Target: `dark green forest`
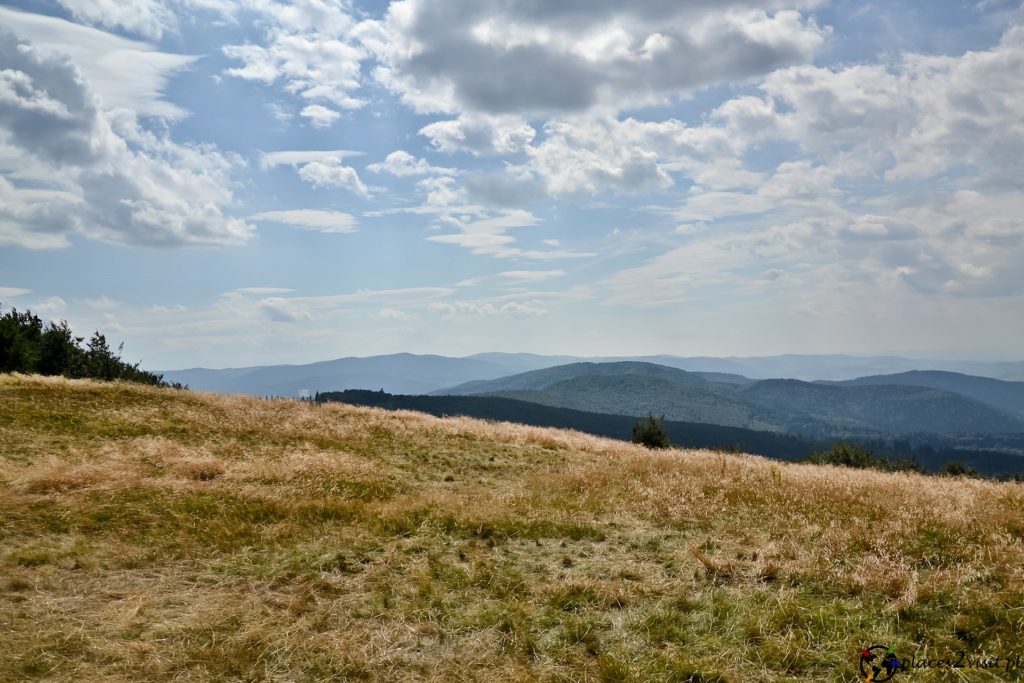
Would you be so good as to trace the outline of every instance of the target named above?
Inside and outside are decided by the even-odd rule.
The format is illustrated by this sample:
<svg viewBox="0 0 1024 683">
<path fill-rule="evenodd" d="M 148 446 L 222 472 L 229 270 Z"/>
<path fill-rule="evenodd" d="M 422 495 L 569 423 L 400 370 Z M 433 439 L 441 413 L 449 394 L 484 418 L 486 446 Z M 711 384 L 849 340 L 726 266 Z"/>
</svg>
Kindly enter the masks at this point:
<svg viewBox="0 0 1024 683">
<path fill-rule="evenodd" d="M 123 343 L 115 350 L 111 348 L 105 336 L 97 330 L 84 346 L 85 337 L 76 336 L 66 321 L 43 323 L 42 319 L 28 310 L 21 312 L 14 308 L 0 316 L 0 372 L 7 373 L 13 372 L 75 378 L 87 378 L 107 381 L 120 380 L 167 387 L 161 375 L 141 369 L 139 363 L 129 363 L 121 359 Z"/>
</svg>

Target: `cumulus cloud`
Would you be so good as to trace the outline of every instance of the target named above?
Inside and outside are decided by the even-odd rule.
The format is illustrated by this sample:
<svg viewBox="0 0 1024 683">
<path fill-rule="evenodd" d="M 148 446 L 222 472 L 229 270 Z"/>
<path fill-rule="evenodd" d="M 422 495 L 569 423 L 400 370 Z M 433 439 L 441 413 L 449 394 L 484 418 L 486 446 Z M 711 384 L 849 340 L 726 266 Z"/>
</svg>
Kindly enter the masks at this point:
<svg viewBox="0 0 1024 683">
<path fill-rule="evenodd" d="M 437 121 L 423 127 L 419 132 L 430 141 L 431 145 L 439 151 L 447 153 L 466 152 L 479 155 L 500 155 L 519 154 L 525 152 L 536 135 L 535 129 L 520 117 L 512 115 L 483 115 L 475 113 L 465 113 L 454 119 Z"/>
<path fill-rule="evenodd" d="M 341 115 L 339 112 L 319 104 L 313 104 L 305 107 L 301 110 L 300 115 L 310 120 L 311 125 L 316 128 L 326 128 L 331 126 Z"/>
<path fill-rule="evenodd" d="M 324 102 L 343 109 L 355 109 L 363 106 L 365 101 L 353 95 L 361 86 L 361 62 L 368 55 L 351 34 L 356 25 L 343 3 L 320 0 L 301 0 L 292 4 L 262 0 L 246 7 L 261 17 L 265 25 L 263 40 L 259 42 L 224 46 L 221 51 L 230 59 L 241 62 L 242 66 L 230 68 L 225 72 L 231 76 L 267 84 L 281 83 L 287 92 L 296 94 L 307 100 Z"/>
<path fill-rule="evenodd" d="M 355 232 L 357 221 L 351 214 L 333 211 L 304 209 L 261 212 L 250 217 L 251 220 L 277 222 L 304 229 L 337 234 Z"/>
<path fill-rule="evenodd" d="M 627 3 L 510 3 L 497 0 L 409 0 L 392 5 L 383 21 L 360 29 L 363 41 L 380 59 L 376 77 L 418 111 L 453 113 L 468 111 L 495 114 L 546 114 L 556 112 L 580 112 L 596 108 L 634 108 L 716 82 L 737 80 L 763 74 L 783 65 L 809 61 L 828 33 L 798 11 L 817 2 L 748 0 L 674 3 L 650 0 Z"/>
<path fill-rule="evenodd" d="M 359 177 L 357 171 L 353 168 L 344 164 L 342 158 L 336 157 L 325 157 L 325 158 L 307 163 L 299 167 L 298 174 L 305 181 L 318 188 L 342 188 L 364 197 L 369 197 L 369 190 Z"/>
<path fill-rule="evenodd" d="M 26 166 L 37 165 L 50 170 L 44 180 L 54 189 L 22 187 L 5 178 L 0 179 L 0 194 L 6 198 L 0 213 L 0 241 L 31 247 L 51 247 L 67 245 L 67 235 L 75 231 L 109 241 L 146 245 L 225 244 L 245 242 L 250 232 L 244 221 L 226 216 L 222 210 L 234 200 L 228 184 L 231 162 L 211 147 L 181 145 L 142 129 L 132 111 L 105 112 L 100 99 L 68 57 L 38 49 L 8 33 L 0 33 L 0 63 L 5 65 L 0 78 L 0 121 L 2 142 L 26 160 Z"/>
<path fill-rule="evenodd" d="M 547 315 L 548 311 L 542 308 L 535 302 L 522 302 L 512 301 L 499 305 L 489 302 L 477 302 L 456 301 L 452 302 L 436 302 L 428 305 L 428 309 L 440 315 L 446 320 L 469 317 L 505 315 L 519 317 Z"/>
<path fill-rule="evenodd" d="M 41 302 L 34 305 L 32 309 L 35 313 L 43 314 L 51 316 L 60 314 L 66 310 L 67 306 L 67 302 L 62 298 L 58 296 L 47 297 L 47 298 Z"/>
<path fill-rule="evenodd" d="M 464 181 L 465 189 L 470 197 L 487 205 L 509 208 L 518 208 L 545 197 L 547 190 L 542 180 L 526 165 L 517 165 L 507 164 L 503 169 L 495 171 L 477 171 L 464 173 Z"/>
<path fill-rule="evenodd" d="M 455 175 L 455 169 L 433 166 L 424 159 L 419 159 L 404 150 L 397 150 L 387 155 L 384 161 L 368 165 L 367 170 L 378 173 L 388 173 L 397 177 L 421 176 L 426 175 Z"/>
<path fill-rule="evenodd" d="M 234 4 L 233 0 L 175 0 L 174 4 L 169 6 L 166 0 L 56 0 L 77 19 L 86 23 L 113 29 L 121 29 L 144 37 L 158 39 L 166 32 L 177 32 L 179 24 L 178 16 L 174 12 L 204 10 L 226 15 L 230 13 Z"/>
<path fill-rule="evenodd" d="M 419 319 L 418 315 L 393 308 L 380 308 L 374 315 L 375 318 L 382 320 L 391 321 L 406 322 Z"/>
<path fill-rule="evenodd" d="M 619 191 L 636 193 L 651 192 L 670 187 L 674 182 L 659 164 L 658 154 L 649 146 L 637 144 L 621 131 L 622 126 L 611 120 L 588 120 L 573 122 L 550 122 L 545 128 L 546 136 L 544 142 L 530 150 L 532 168 L 545 180 L 549 193 L 557 195 L 579 192 L 593 193 L 604 187 L 611 187 Z"/>
<path fill-rule="evenodd" d="M 320 161 L 331 158 L 343 159 L 349 157 L 362 155 L 362 152 L 347 150 L 282 150 L 284 151 L 268 152 L 262 153 L 260 157 L 260 167 L 266 169 L 270 169 L 279 166 L 298 166 L 315 161 Z"/>
<path fill-rule="evenodd" d="M 522 205 L 538 197 L 601 193 L 610 190 L 618 194 L 631 195 L 655 193 L 673 187 L 673 173 L 683 173 L 710 182 L 714 177 L 730 182 L 742 177 L 751 185 L 761 181 L 760 177 L 743 169 L 736 157 L 740 152 L 725 129 L 713 126 L 690 127 L 678 120 L 646 121 L 602 115 L 577 115 L 549 120 L 543 125 L 543 138 L 534 144 L 524 143 L 518 163 L 506 163 L 501 172 L 466 173 L 465 185 L 473 195 L 490 203 L 508 206 Z"/>
<path fill-rule="evenodd" d="M 687 243 L 606 279 L 611 302 L 645 305 L 681 301 L 699 283 L 733 283 L 737 289 L 767 267 L 790 272 L 769 282 L 798 285 L 815 297 L 824 279 L 946 298 L 1012 296 L 1024 292 L 1024 212 L 1024 130 L 1019 113 L 1024 107 L 1024 29 L 1012 24 L 995 47 L 954 56 L 905 55 L 887 65 L 799 66 L 781 69 L 764 78 L 758 93 L 725 101 L 698 128 L 677 127 L 671 138 L 704 141 L 710 154 L 702 157 L 695 146 L 659 145 L 661 169 L 688 176 L 693 184 L 670 214 L 685 226 L 703 226 L 682 231 Z M 765 142 L 790 144 L 798 152 L 771 169 L 747 169 L 747 153 Z M 810 310 L 828 309 L 808 304 Z"/>
<path fill-rule="evenodd" d="M 128 39 L 57 18 L 0 7 L 0 24 L 34 46 L 69 56 L 82 76 L 99 96 L 105 109 L 128 109 L 140 115 L 156 116 L 169 120 L 182 119 L 188 112 L 166 100 L 163 93 L 170 78 L 194 62 L 196 57 L 161 52 L 144 42 Z"/>
</svg>

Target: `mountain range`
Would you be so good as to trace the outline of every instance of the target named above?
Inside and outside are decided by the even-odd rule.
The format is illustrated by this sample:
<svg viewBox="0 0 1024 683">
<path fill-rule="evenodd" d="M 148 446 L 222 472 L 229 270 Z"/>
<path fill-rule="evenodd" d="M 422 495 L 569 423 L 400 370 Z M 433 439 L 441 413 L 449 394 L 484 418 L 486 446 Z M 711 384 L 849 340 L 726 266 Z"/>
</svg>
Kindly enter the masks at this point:
<svg viewBox="0 0 1024 683">
<path fill-rule="evenodd" d="M 350 357 L 299 365 L 276 365 L 218 369 L 197 368 L 161 371 L 167 381 L 185 384 L 195 389 L 238 394 L 296 396 L 304 390 L 310 392 L 352 389 L 384 390 L 391 393 L 408 394 L 428 393 L 473 380 L 489 380 L 523 372 L 579 362 L 641 361 L 698 373 L 719 382 L 744 384 L 757 379 L 785 378 L 806 380 L 843 381 L 924 370 L 936 370 L 1001 380 L 1024 381 L 1024 362 L 990 362 L 910 359 L 893 356 L 805 355 L 735 358 L 658 356 L 585 358 L 573 356 L 550 356 L 522 353 L 483 353 L 461 358 L 401 353 L 368 357 Z"/>
<path fill-rule="evenodd" d="M 467 382 L 435 394 L 498 396 L 551 406 L 591 412 L 640 416 L 651 412 L 667 419 L 793 433 L 816 437 L 923 433 L 1024 433 L 1024 413 L 1016 402 L 1024 400 L 1024 383 L 1004 382 L 948 373 L 938 376 L 922 373 L 925 379 L 945 388 L 912 384 L 919 373 L 838 383 L 812 382 L 788 379 L 752 380 L 742 383 L 644 362 L 586 363 L 569 364 L 486 381 Z M 957 386 L 960 379 L 971 395 L 948 390 Z"/>
</svg>

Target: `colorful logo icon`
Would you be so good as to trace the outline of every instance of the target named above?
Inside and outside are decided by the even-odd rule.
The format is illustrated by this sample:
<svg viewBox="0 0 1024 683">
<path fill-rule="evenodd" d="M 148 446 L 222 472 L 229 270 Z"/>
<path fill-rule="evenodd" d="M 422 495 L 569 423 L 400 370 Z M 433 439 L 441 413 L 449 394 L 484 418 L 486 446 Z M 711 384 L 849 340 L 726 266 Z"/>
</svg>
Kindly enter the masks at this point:
<svg viewBox="0 0 1024 683">
<path fill-rule="evenodd" d="M 903 665 L 892 648 L 882 645 L 874 645 L 870 647 L 861 648 L 860 654 L 859 670 L 863 680 L 867 683 L 883 683 L 892 679 L 897 672 L 903 670 Z"/>
</svg>

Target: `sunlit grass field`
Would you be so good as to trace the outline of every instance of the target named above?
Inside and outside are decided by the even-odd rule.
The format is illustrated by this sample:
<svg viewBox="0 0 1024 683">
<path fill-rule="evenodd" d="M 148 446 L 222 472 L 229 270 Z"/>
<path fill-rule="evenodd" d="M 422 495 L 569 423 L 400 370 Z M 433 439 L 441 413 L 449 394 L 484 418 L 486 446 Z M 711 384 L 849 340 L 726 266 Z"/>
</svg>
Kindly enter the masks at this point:
<svg viewBox="0 0 1024 683">
<path fill-rule="evenodd" d="M 751 456 L 678 450 L 660 452 L 571 432 L 377 410 L 36 377 L 0 376 L 0 680 L 123 681 L 839 681 L 857 681 L 858 648 L 882 643 L 909 658 L 1024 655 L 1024 485 L 778 463 Z M 1024 680 L 1024 670 L 911 670 L 894 681 Z"/>
</svg>

